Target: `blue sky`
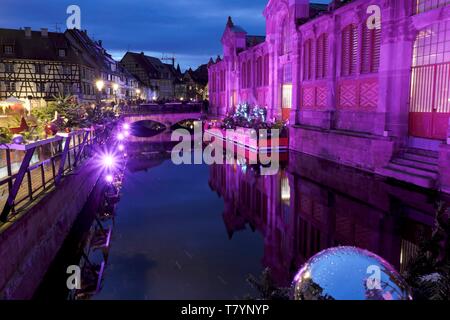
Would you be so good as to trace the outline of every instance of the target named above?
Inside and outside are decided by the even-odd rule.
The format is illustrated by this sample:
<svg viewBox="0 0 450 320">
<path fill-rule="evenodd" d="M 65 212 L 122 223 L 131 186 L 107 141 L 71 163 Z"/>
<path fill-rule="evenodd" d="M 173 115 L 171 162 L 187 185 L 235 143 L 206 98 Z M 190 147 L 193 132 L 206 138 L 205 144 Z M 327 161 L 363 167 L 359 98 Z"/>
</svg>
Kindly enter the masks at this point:
<svg viewBox="0 0 450 320">
<path fill-rule="evenodd" d="M 228 15 L 232 16 L 235 22 L 245 28 L 249 34 L 265 34 L 265 23 L 262 13 L 268 1 L 262 0 L 104 0 L 1 0 L 0 17 L 0 28 L 19 28 L 28 26 L 34 29 L 47 28 L 51 31 L 55 31 L 57 23 L 62 31 L 65 27 L 65 22 L 67 18 L 66 9 L 70 4 L 75 4 L 81 7 L 82 29 L 87 29 L 89 34 L 97 40 L 103 40 L 104 46 L 115 58 L 120 59 L 127 50 L 139 52 L 143 51 L 147 54 L 159 57 L 164 53 L 168 55 L 174 54 L 183 69 L 197 66 L 222 53 L 220 40 Z M 327 0 L 318 0 L 314 2 L 330 2 Z"/>
</svg>

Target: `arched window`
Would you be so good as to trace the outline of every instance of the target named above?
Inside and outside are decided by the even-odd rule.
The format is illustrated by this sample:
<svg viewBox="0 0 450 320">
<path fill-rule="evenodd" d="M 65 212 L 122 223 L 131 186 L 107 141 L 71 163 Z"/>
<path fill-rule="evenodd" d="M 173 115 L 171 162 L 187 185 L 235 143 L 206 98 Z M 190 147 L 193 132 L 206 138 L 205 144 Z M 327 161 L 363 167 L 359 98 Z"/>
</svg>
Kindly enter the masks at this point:
<svg viewBox="0 0 450 320">
<path fill-rule="evenodd" d="M 241 87 L 242 89 L 246 88 L 246 65 L 244 61 L 241 66 Z"/>
<path fill-rule="evenodd" d="M 316 79 L 322 79 L 328 76 L 328 60 L 329 59 L 328 52 L 328 34 L 324 33 L 317 38 L 316 51 Z"/>
<path fill-rule="evenodd" d="M 289 25 L 289 19 L 287 18 L 285 18 L 283 23 L 282 36 L 282 54 L 287 54 L 290 52 L 291 44 Z"/>
<path fill-rule="evenodd" d="M 246 73 L 247 77 L 246 83 L 246 87 L 249 88 L 252 86 L 252 82 L 251 77 L 252 73 L 250 72 L 252 72 L 251 67 L 251 63 L 249 60 L 247 63 L 247 69 Z"/>
<path fill-rule="evenodd" d="M 264 58 L 264 85 L 267 86 L 269 85 L 269 56 L 267 53 Z"/>
<path fill-rule="evenodd" d="M 256 61 L 256 85 L 257 87 L 261 87 L 263 85 L 262 74 L 262 57 L 258 57 Z"/>
<path fill-rule="evenodd" d="M 361 73 L 374 73 L 378 72 L 380 59 L 381 29 L 370 29 L 365 26 L 363 28 L 362 40 L 361 53 Z"/>
<path fill-rule="evenodd" d="M 357 60 L 357 56 L 358 38 L 357 25 L 352 24 L 345 27 L 342 32 L 342 55 L 341 76 L 347 76 L 356 74 Z"/>
<path fill-rule="evenodd" d="M 312 41 L 313 40 L 309 39 L 305 41 L 304 46 L 304 52 L 303 56 L 304 66 L 304 74 L 303 79 L 306 80 L 312 80 L 313 60 L 313 54 Z"/>
<path fill-rule="evenodd" d="M 434 9 L 445 6 L 450 4 L 450 0 L 412 0 L 415 6 L 415 13 L 421 13 Z"/>
<path fill-rule="evenodd" d="M 413 56 L 411 82 L 410 116 L 411 120 L 410 134 L 417 136 L 430 138 L 445 139 L 447 135 L 448 120 L 450 116 L 450 21 L 444 21 L 433 25 L 418 34 L 414 45 Z"/>
</svg>

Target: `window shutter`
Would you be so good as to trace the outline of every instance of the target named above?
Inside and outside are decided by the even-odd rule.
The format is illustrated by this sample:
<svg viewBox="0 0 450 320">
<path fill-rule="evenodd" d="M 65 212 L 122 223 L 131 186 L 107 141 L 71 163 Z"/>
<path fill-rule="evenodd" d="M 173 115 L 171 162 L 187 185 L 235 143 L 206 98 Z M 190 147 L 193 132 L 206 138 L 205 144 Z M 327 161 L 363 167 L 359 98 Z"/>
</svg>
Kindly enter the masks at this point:
<svg viewBox="0 0 450 320">
<path fill-rule="evenodd" d="M 373 32 L 373 46 L 372 65 L 372 72 L 379 72 L 380 58 L 381 36 L 381 29 L 374 29 Z"/>
<path fill-rule="evenodd" d="M 304 47 L 304 80 L 311 80 L 312 72 L 312 40 L 310 39 L 305 42 Z"/>
<path fill-rule="evenodd" d="M 356 73 L 357 59 L 358 41 L 358 37 L 357 26 L 353 25 L 351 25 L 351 69 L 350 71 L 351 75 L 357 74 Z"/>
<path fill-rule="evenodd" d="M 358 38 L 357 27 L 354 25 L 350 25 L 345 27 L 342 33 L 342 57 L 341 76 L 347 76 L 352 75 L 356 73 L 357 57 Z"/>
<path fill-rule="evenodd" d="M 324 33 L 319 37 L 317 41 L 316 52 L 316 79 L 321 79 L 326 77 L 327 76 L 328 64 L 328 34 Z"/>
<path fill-rule="evenodd" d="M 361 73 L 370 73 L 371 71 L 371 64 L 372 60 L 371 58 L 372 36 L 372 30 L 364 26 L 363 29 L 363 35 L 361 51 Z"/>
</svg>

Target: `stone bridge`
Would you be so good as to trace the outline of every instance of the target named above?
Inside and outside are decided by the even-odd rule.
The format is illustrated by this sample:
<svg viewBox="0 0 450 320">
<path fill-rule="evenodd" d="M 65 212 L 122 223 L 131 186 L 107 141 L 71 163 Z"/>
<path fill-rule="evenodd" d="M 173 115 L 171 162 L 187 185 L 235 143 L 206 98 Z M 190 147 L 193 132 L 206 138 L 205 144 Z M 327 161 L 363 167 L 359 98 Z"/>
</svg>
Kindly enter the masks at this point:
<svg viewBox="0 0 450 320">
<path fill-rule="evenodd" d="M 142 121 L 152 121 L 164 125 L 165 130 L 156 136 L 148 137 L 139 137 L 131 135 L 129 139 L 130 142 L 163 142 L 171 140 L 171 128 L 178 123 L 188 120 L 201 120 L 203 115 L 201 104 L 190 104 L 186 105 L 180 104 L 175 104 L 171 105 L 143 105 L 136 107 L 132 107 L 122 111 L 122 118 L 124 122 L 132 125 L 135 123 Z"/>
<path fill-rule="evenodd" d="M 132 124 L 141 121 L 152 121 L 157 122 L 163 124 L 168 128 L 169 128 L 176 124 L 186 120 L 200 120 L 203 114 L 199 112 L 190 112 L 188 113 L 169 113 L 147 114 L 133 114 L 123 115 L 123 119 L 125 123 Z"/>
</svg>

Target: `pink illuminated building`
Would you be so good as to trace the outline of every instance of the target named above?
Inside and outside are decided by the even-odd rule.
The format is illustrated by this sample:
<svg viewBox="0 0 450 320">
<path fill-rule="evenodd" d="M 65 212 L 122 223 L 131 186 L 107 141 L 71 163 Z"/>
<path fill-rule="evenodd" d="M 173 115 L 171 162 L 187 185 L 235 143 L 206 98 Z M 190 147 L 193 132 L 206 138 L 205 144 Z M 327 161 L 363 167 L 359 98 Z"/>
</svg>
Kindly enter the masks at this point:
<svg viewBox="0 0 450 320">
<path fill-rule="evenodd" d="M 355 167 L 428 188 L 438 188 L 450 193 L 450 0 L 358 0 L 350 1 L 334 0 L 328 5 L 310 3 L 306 0 L 270 0 L 264 11 L 266 22 L 266 37 L 251 36 L 229 18 L 222 38 L 223 56 L 209 62 L 209 82 L 211 113 L 220 117 L 230 113 L 237 104 L 244 102 L 267 107 L 269 118 L 290 121 L 290 149 Z"/>
</svg>

